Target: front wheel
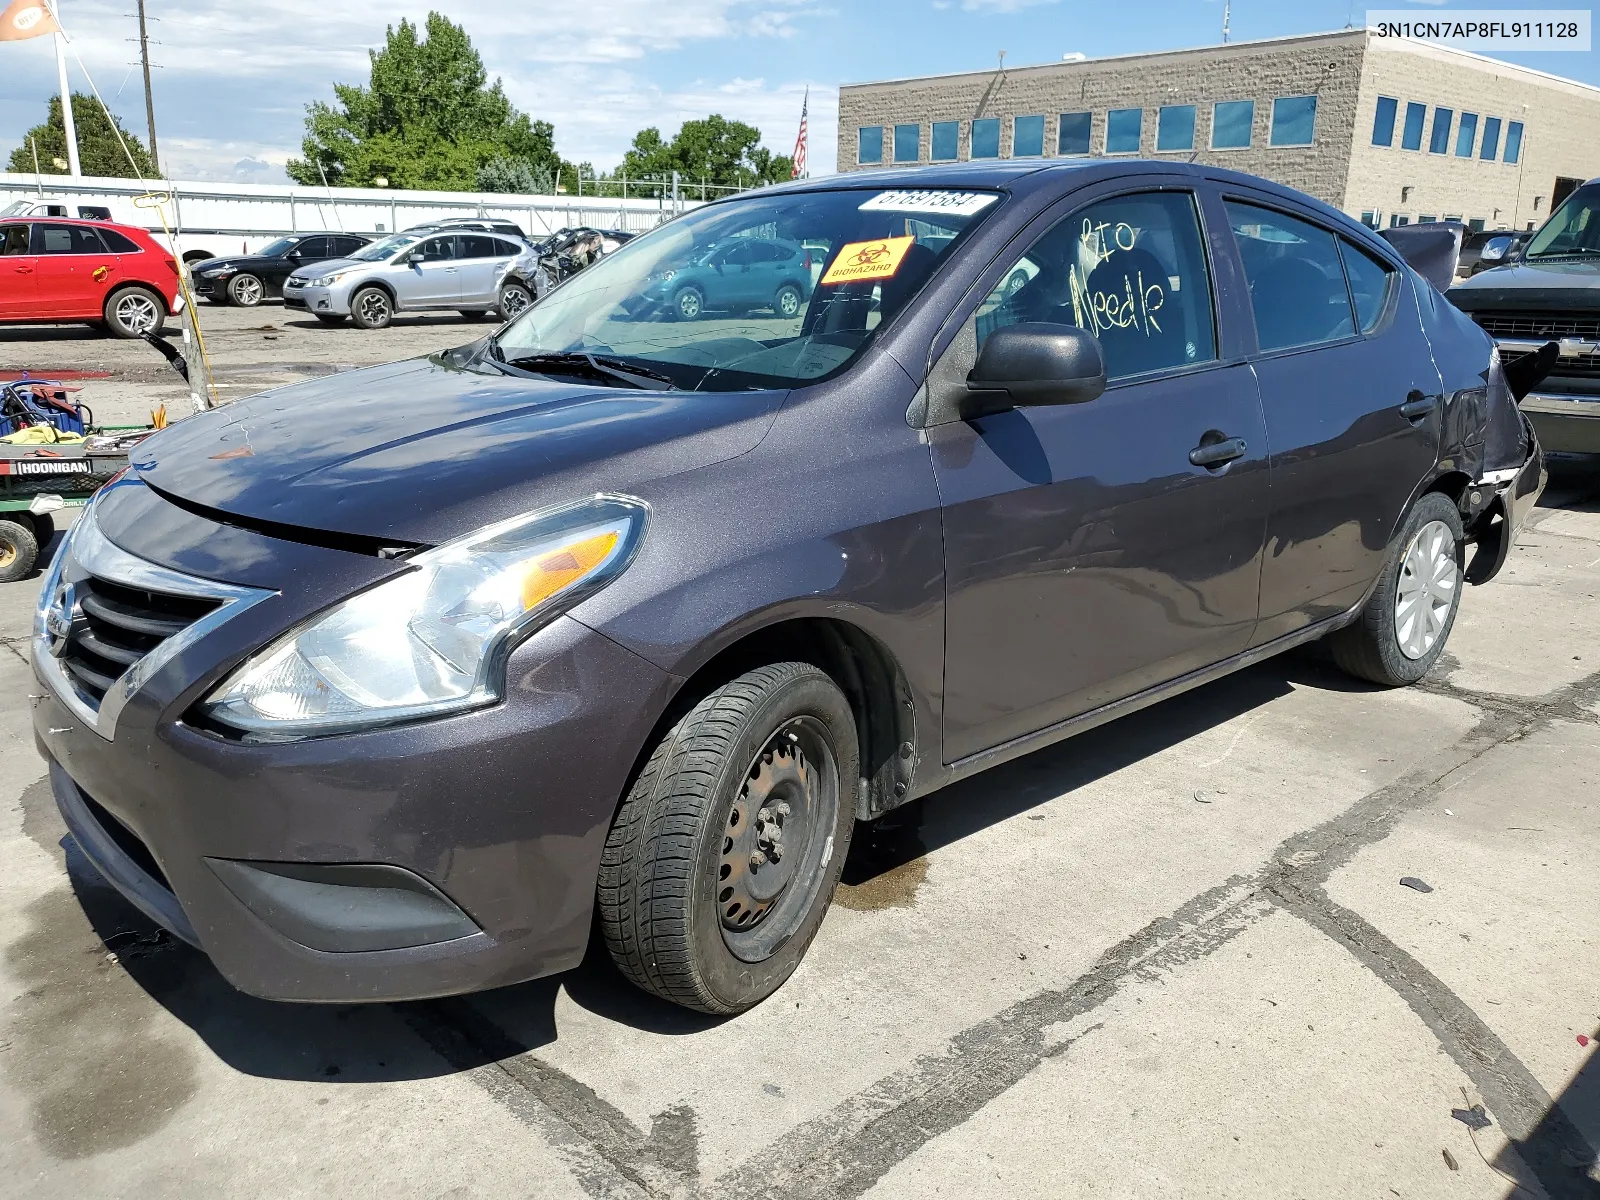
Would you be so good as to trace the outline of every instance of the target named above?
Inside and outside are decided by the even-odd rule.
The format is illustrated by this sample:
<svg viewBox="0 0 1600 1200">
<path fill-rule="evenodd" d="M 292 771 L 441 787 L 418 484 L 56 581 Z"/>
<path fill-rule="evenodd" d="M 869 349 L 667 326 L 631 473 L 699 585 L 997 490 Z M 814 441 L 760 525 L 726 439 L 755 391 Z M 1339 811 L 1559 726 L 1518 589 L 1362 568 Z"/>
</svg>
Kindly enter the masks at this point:
<svg viewBox="0 0 1600 1200">
<path fill-rule="evenodd" d="M 23 579 L 34 569 L 38 555 L 38 541 L 30 521 L 27 525 L 7 518 L 0 521 L 0 583 Z"/>
<path fill-rule="evenodd" d="M 265 289 L 261 279 L 250 273 L 241 273 L 232 279 L 228 287 L 228 295 L 232 305 L 249 308 L 259 306 L 265 297 Z"/>
<path fill-rule="evenodd" d="M 386 328 L 392 321 L 393 305 L 387 292 L 378 287 L 370 286 L 358 290 L 351 298 L 351 316 L 355 324 L 362 329 L 372 330 Z"/>
<path fill-rule="evenodd" d="M 498 309 L 503 320 L 509 321 L 518 316 L 533 303 L 534 298 L 530 290 L 522 283 L 512 282 L 504 285 L 500 292 Z"/>
<path fill-rule="evenodd" d="M 1328 645 L 1335 662 L 1349 674 L 1386 686 L 1402 686 L 1417 682 L 1430 670 L 1443 651 L 1458 609 L 1463 582 L 1464 536 L 1460 513 L 1447 496 L 1432 492 L 1422 497 L 1410 513 L 1372 594 L 1355 623 L 1329 636 Z"/>
<path fill-rule="evenodd" d="M 599 918 L 608 949 L 624 976 L 642 989 L 689 1008 L 713 1014 L 741 1013 L 774 993 L 793 972 L 817 932 L 840 874 L 853 827 L 855 783 L 859 777 L 857 733 L 850 704 L 831 678 L 811 664 L 789 662 L 753 669 L 707 695 L 662 736 L 620 809 L 603 850 L 598 885 Z"/>
<path fill-rule="evenodd" d="M 691 287 L 687 287 L 678 292 L 674 302 L 674 308 L 677 316 L 685 320 L 697 320 L 704 312 L 704 298 L 698 289 Z"/>
</svg>

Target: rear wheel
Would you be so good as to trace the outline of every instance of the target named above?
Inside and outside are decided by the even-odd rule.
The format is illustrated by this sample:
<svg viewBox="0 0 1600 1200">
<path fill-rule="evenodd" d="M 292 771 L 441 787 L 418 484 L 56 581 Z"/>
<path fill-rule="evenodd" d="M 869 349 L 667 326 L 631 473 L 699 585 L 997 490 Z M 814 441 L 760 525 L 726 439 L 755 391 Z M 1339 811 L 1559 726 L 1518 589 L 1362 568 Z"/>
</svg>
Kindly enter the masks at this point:
<svg viewBox="0 0 1600 1200">
<path fill-rule="evenodd" d="M 232 304 L 242 307 L 255 307 L 261 304 L 265 296 L 265 288 L 260 278 L 250 273 L 241 273 L 233 278 L 228 287 L 228 295 Z"/>
<path fill-rule="evenodd" d="M 26 577 L 34 568 L 38 553 L 38 543 L 32 528 L 13 519 L 0 520 L 0 583 L 19 580 Z"/>
<path fill-rule="evenodd" d="M 1463 527 L 1457 507 L 1445 495 L 1431 493 L 1420 498 L 1408 518 L 1375 589 L 1355 623 L 1329 636 L 1328 645 L 1336 664 L 1349 673 L 1385 686 L 1404 686 L 1418 681 L 1430 670 L 1443 651 L 1459 605 L 1463 581 Z"/>
<path fill-rule="evenodd" d="M 165 306 L 160 297 L 150 289 L 136 285 L 121 288 L 111 294 L 106 301 L 103 311 L 105 322 L 112 335 L 121 338 L 136 338 L 147 332 L 160 334 L 164 328 Z"/>
<path fill-rule="evenodd" d="M 598 886 L 601 926 L 609 952 L 629 981 L 660 997 L 710 1014 L 744 1012 L 777 990 L 794 970 L 818 930 L 843 865 L 853 827 L 855 782 L 859 775 L 857 738 L 851 706 L 833 680 L 810 663 L 779 663 L 751 670 L 703 698 L 661 738 L 618 813 L 604 848 Z"/>
<path fill-rule="evenodd" d="M 393 304 L 387 292 L 378 287 L 369 286 L 359 289 L 351 298 L 351 316 L 357 326 L 364 329 L 383 329 L 391 323 L 393 315 Z"/>
<path fill-rule="evenodd" d="M 802 302 L 802 297 L 799 289 L 792 285 L 785 285 L 779 289 L 776 296 L 774 306 L 777 315 L 783 318 L 792 318 L 798 315 Z"/>
</svg>

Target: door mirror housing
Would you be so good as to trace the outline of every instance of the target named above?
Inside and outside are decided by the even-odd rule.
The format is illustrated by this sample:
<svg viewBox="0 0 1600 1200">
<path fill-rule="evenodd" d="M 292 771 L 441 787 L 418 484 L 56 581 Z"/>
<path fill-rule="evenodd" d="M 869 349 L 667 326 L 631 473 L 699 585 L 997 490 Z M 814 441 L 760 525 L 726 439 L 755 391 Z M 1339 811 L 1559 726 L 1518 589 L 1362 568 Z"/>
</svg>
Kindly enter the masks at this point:
<svg viewBox="0 0 1600 1200">
<path fill-rule="evenodd" d="M 1510 235 L 1493 237 L 1485 243 L 1480 252 L 1480 260 L 1485 261 L 1499 261 L 1504 259 L 1512 244 L 1512 239 Z"/>
<path fill-rule="evenodd" d="M 988 336 L 967 379 L 967 393 L 960 405 L 963 419 L 1004 411 L 1014 407 L 1089 403 L 1100 395 L 1107 385 L 1103 355 L 1098 340 L 1078 327 L 1048 323 L 1020 323 L 997 330 Z"/>
<path fill-rule="evenodd" d="M 413 252 L 408 254 L 405 261 L 410 265 L 416 266 L 422 264 L 425 260 L 424 255 L 420 252 Z"/>
</svg>

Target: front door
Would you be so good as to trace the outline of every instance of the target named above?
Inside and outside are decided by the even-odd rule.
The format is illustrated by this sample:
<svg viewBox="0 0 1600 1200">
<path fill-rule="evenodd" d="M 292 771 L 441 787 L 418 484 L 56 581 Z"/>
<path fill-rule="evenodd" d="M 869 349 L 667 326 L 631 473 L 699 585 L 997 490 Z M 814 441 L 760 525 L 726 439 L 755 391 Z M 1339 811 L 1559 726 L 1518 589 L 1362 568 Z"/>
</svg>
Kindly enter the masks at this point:
<svg viewBox="0 0 1600 1200">
<path fill-rule="evenodd" d="M 1362 600 L 1381 567 L 1409 500 L 1435 464 L 1439 450 L 1441 385 L 1405 274 L 1313 220 L 1234 199 L 1224 204 L 1250 292 L 1259 349 L 1255 364 L 1272 452 L 1272 508 L 1261 586 L 1261 621 L 1254 640 L 1261 644 L 1315 622 L 1342 614 Z"/>
<path fill-rule="evenodd" d="M 1109 387 L 1101 397 L 1083 405 L 1025 408 L 928 430 L 945 523 L 947 578 L 944 738 L 946 760 L 952 762 L 1220 661 L 1245 649 L 1253 631 L 1268 502 L 1267 446 L 1257 389 L 1248 364 L 1220 355 L 1212 284 L 1196 197 L 1186 189 L 1114 196 L 1092 201 L 1058 221 L 996 276 L 996 287 L 974 317 L 969 347 L 1004 325 L 1028 320 L 1073 325 L 1095 332 L 1106 358 Z"/>
<path fill-rule="evenodd" d="M 404 273 L 400 275 L 396 284 L 400 308 L 456 307 L 460 299 L 460 281 L 457 236 L 452 234 L 428 236 L 412 253 L 420 254 L 421 262 L 412 263 L 403 259 Z"/>
<path fill-rule="evenodd" d="M 30 253 L 29 226 L 25 223 L 0 225 L 0 317 L 9 318 L 24 317 L 37 311 L 37 258 Z"/>
</svg>

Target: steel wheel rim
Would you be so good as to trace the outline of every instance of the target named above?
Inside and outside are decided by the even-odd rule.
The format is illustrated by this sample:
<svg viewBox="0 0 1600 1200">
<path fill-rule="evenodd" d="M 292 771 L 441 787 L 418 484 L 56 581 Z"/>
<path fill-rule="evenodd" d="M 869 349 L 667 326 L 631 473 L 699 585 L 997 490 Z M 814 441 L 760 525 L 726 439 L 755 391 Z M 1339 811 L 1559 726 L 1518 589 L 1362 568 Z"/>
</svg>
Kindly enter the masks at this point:
<svg viewBox="0 0 1600 1200">
<path fill-rule="evenodd" d="M 787 288 L 779 293 L 777 308 L 779 315 L 790 319 L 799 312 L 800 300 L 798 293 L 792 289 Z"/>
<path fill-rule="evenodd" d="M 360 308 L 363 319 L 374 322 L 384 319 L 388 313 L 388 302 L 381 292 L 369 291 L 360 298 Z"/>
<path fill-rule="evenodd" d="M 760 962 L 771 956 L 797 932 L 809 914 L 832 852 L 832 833 L 837 824 L 840 799 L 837 759 L 825 728 L 814 718 L 802 715 L 785 723 L 769 738 L 746 771 L 741 788 L 726 816 L 715 894 L 717 916 L 726 947 L 741 961 Z"/>
<path fill-rule="evenodd" d="M 153 329 L 156 319 L 156 309 L 154 304 L 148 297 L 137 294 L 125 295 L 118 300 L 115 311 L 118 322 L 125 328 L 134 333 L 141 333 Z"/>
<path fill-rule="evenodd" d="M 678 301 L 678 307 L 681 314 L 687 318 L 693 318 L 698 316 L 701 308 L 700 300 L 697 294 L 691 291 L 681 294 Z"/>
<path fill-rule="evenodd" d="M 233 286 L 234 298 L 243 306 L 255 306 L 262 299 L 262 287 L 259 281 L 251 276 L 245 276 L 235 279 Z"/>
<path fill-rule="evenodd" d="M 0 544 L 0 570 L 8 568 L 14 564 L 17 559 L 18 554 L 15 546 L 8 544 Z"/>
<path fill-rule="evenodd" d="M 1396 641 L 1403 655 L 1410 660 L 1422 659 L 1435 647 L 1444 631 L 1457 600 L 1461 581 L 1454 534 L 1443 521 L 1431 521 L 1421 528 L 1406 548 L 1396 589 L 1394 620 Z"/>
<path fill-rule="evenodd" d="M 504 315 L 509 319 L 517 316 L 529 306 L 531 299 L 526 291 L 520 288 L 511 288 L 506 291 L 503 303 Z"/>
</svg>

